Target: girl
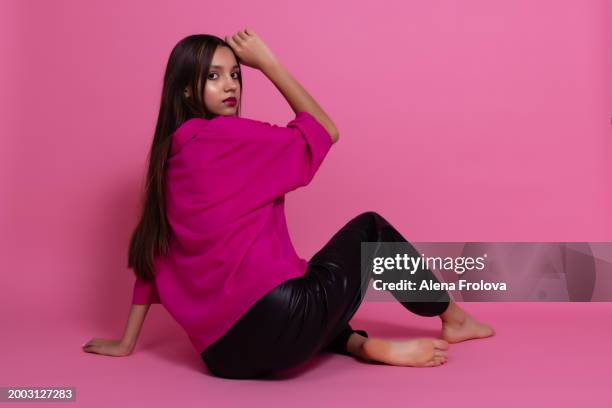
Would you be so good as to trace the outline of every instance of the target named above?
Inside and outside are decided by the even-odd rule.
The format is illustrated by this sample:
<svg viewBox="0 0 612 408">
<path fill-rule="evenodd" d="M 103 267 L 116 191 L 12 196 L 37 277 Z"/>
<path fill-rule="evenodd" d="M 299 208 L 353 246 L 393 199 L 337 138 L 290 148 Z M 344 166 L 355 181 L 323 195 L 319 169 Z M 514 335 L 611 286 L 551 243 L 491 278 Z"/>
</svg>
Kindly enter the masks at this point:
<svg viewBox="0 0 612 408">
<path fill-rule="evenodd" d="M 284 194 L 309 183 L 333 144 L 340 138 L 337 128 L 320 106 L 285 69 L 254 30 L 247 28 L 224 40 L 210 35 L 192 35 L 181 40 L 173 49 L 166 68 L 159 114 L 150 154 L 143 214 L 130 242 L 128 265 L 136 273 L 132 306 L 122 340 L 93 339 L 84 345 L 84 351 L 113 356 L 131 355 L 149 306 L 160 302 L 184 329 L 211 373 L 224 378 L 255 378 L 296 366 L 322 350 L 356 357 L 362 361 L 404 366 L 431 367 L 446 363 L 448 344 L 495 334 L 491 327 L 473 320 L 441 290 L 436 302 L 401 302 L 406 309 L 423 316 L 440 316 L 442 323 L 441 339 L 423 338 L 401 341 L 370 338 L 364 330 L 355 330 L 348 324 L 361 303 L 368 279 L 361 279 L 360 242 L 408 242 L 385 218 L 375 212 L 363 212 L 350 220 L 308 261 L 298 257 L 289 238 L 284 212 Z M 240 117 L 242 82 L 240 63 L 261 71 L 281 92 L 297 116 L 284 127 Z M 438 281 L 430 270 L 418 271 L 422 278 Z M 420 256 L 409 243 L 410 256 Z"/>
</svg>

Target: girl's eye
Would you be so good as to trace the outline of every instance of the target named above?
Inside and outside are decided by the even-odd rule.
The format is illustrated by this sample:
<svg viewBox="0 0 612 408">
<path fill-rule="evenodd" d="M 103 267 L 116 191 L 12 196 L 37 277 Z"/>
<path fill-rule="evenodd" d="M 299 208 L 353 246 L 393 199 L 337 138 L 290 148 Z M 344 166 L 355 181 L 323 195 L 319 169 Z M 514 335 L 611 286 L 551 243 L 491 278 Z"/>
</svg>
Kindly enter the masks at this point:
<svg viewBox="0 0 612 408">
<path fill-rule="evenodd" d="M 237 79 L 239 78 L 241 74 L 240 75 L 240 71 L 237 71 L 233 73 L 233 74 L 237 75 L 233 78 Z M 211 78 L 212 75 L 219 75 L 216 73 L 211 73 L 208 75 L 208 79 L 214 79 L 216 78 Z"/>
</svg>

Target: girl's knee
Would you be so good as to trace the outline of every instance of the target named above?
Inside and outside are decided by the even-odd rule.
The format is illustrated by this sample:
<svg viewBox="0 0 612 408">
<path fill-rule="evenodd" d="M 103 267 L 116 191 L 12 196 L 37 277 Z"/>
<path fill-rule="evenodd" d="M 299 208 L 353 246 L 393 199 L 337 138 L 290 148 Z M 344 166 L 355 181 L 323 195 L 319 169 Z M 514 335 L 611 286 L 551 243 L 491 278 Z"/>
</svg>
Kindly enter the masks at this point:
<svg viewBox="0 0 612 408">
<path fill-rule="evenodd" d="M 367 211 L 360 214 L 359 217 L 362 217 L 362 219 L 367 219 L 370 225 L 373 225 L 375 230 L 379 231 L 385 228 L 390 228 L 388 227 L 394 228 L 385 217 L 384 217 L 379 213 L 375 211 Z"/>
<path fill-rule="evenodd" d="M 358 222 L 362 225 L 369 225 L 367 226 L 375 225 L 373 226 L 379 225 L 381 221 L 384 221 L 384 219 L 378 212 L 374 211 L 365 211 L 356 216 L 353 220 Z"/>
<path fill-rule="evenodd" d="M 388 220 L 379 213 L 375 211 L 367 211 L 362 213 L 358 216 L 374 220 L 374 222 L 378 225 L 385 225 L 389 224 Z"/>
<path fill-rule="evenodd" d="M 380 214 L 375 211 L 365 211 L 358 215 L 358 217 L 362 217 L 377 218 L 382 218 Z"/>
</svg>

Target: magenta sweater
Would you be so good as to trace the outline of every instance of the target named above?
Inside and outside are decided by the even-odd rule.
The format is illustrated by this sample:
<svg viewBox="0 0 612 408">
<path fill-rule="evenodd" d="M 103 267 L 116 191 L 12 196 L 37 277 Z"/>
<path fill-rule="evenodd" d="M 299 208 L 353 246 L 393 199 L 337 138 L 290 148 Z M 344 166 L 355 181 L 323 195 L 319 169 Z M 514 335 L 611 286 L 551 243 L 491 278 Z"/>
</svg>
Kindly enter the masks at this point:
<svg viewBox="0 0 612 408">
<path fill-rule="evenodd" d="M 134 284 L 132 304 L 161 303 L 175 320 L 184 328 L 197 351 L 201 352 L 221 337 L 260 298 L 282 282 L 305 274 L 308 262 L 298 257 L 289 237 L 284 211 L 284 194 L 310 182 L 332 145 L 331 135 L 308 112 L 300 112 L 284 127 L 237 116 L 218 116 L 211 120 L 192 118 L 183 123 L 174 134 L 166 171 L 166 210 L 171 229 L 170 249 L 167 255 L 155 258 L 155 281 L 148 282 L 137 278 Z"/>
</svg>

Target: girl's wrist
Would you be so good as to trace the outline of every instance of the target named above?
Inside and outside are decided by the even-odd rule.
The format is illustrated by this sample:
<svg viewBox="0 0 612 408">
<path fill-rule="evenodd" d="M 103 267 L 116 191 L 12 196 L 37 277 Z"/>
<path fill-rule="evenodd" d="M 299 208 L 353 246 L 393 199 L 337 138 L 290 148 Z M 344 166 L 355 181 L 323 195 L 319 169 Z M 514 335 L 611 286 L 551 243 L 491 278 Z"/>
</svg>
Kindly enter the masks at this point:
<svg viewBox="0 0 612 408">
<path fill-rule="evenodd" d="M 267 76 L 269 77 L 272 73 L 280 68 L 280 63 L 275 59 L 270 59 L 265 62 L 261 64 L 260 70 Z"/>
<path fill-rule="evenodd" d="M 122 339 L 120 342 L 120 345 L 127 351 L 132 352 L 135 346 L 135 342 L 131 340 Z"/>
</svg>

